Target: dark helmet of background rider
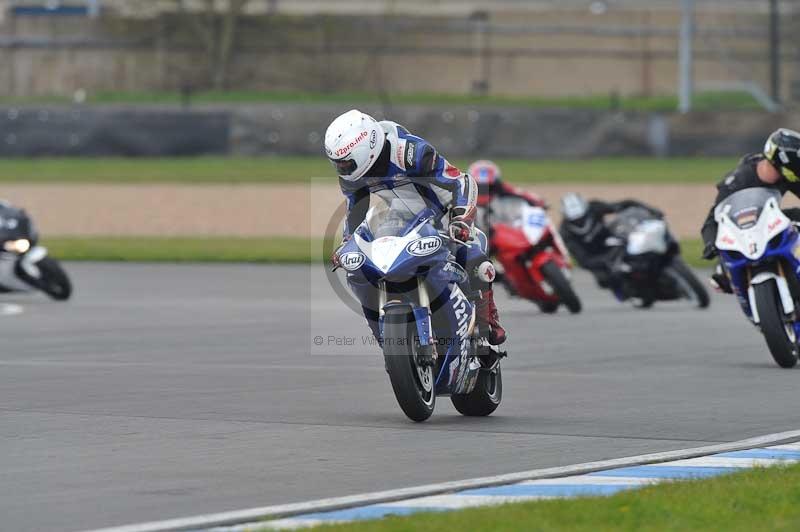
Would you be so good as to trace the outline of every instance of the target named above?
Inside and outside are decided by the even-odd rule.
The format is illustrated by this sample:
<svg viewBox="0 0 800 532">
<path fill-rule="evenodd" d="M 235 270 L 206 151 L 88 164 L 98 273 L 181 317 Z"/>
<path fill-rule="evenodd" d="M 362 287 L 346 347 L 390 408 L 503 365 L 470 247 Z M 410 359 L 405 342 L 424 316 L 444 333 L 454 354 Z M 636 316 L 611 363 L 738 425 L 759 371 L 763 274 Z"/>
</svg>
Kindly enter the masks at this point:
<svg viewBox="0 0 800 532">
<path fill-rule="evenodd" d="M 766 159 L 772 163 L 788 181 L 793 182 L 800 183 L 800 133 L 789 129 L 781 128 L 771 134 L 766 143 L 763 152 Z"/>
</svg>

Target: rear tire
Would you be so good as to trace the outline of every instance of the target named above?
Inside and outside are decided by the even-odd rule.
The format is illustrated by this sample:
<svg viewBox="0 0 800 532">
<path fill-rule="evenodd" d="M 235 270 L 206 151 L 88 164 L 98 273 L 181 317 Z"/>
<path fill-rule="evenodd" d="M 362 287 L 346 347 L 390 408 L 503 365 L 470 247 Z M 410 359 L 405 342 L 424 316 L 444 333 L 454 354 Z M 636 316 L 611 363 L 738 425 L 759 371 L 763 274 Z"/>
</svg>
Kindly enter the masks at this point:
<svg viewBox="0 0 800 532">
<path fill-rule="evenodd" d="M 709 293 L 703 284 L 681 258 L 677 256 L 672 260 L 670 266 L 674 271 L 685 283 L 692 292 L 698 308 L 703 309 L 708 307 L 710 303 Z"/>
<path fill-rule="evenodd" d="M 581 302 L 570 283 L 559 266 L 554 262 L 551 261 L 544 264 L 541 268 L 542 274 L 560 300 L 567 308 L 571 313 L 575 314 L 580 312 L 582 308 Z"/>
<path fill-rule="evenodd" d="M 787 323 L 784 317 L 783 309 L 778 294 L 777 287 L 774 281 L 767 281 L 753 286 L 755 293 L 755 301 L 760 321 L 760 327 L 772 356 L 776 363 L 783 368 L 792 368 L 798 363 L 798 348 L 795 338 L 790 337 L 787 327 L 794 327 L 791 322 Z"/>
<path fill-rule="evenodd" d="M 475 387 L 469 394 L 451 395 L 451 401 L 458 412 L 465 416 L 487 416 L 493 413 L 498 407 L 502 399 L 502 376 L 500 367 L 499 366 L 493 371 L 481 369 L 479 373 Z"/>
<path fill-rule="evenodd" d="M 414 330 L 416 326 L 409 308 L 405 306 L 389 307 L 384 316 L 384 344 L 383 349 L 386 367 L 397 402 L 407 417 L 416 422 L 426 421 L 432 414 L 435 406 L 435 386 L 432 366 L 420 371 L 416 363 L 415 353 Z"/>
</svg>

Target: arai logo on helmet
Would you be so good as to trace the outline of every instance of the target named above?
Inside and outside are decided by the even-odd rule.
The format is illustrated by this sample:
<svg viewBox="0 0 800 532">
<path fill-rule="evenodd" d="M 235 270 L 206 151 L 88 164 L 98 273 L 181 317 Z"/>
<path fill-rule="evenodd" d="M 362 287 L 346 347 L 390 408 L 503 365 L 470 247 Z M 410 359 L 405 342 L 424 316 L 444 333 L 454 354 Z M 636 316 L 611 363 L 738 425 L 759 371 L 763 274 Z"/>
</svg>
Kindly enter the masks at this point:
<svg viewBox="0 0 800 532">
<path fill-rule="evenodd" d="M 426 237 L 422 237 L 413 241 L 406 246 L 406 251 L 410 254 L 416 256 L 427 256 L 436 252 L 441 246 L 441 239 L 436 236 L 428 236 Z"/>
<path fill-rule="evenodd" d="M 362 266 L 365 260 L 365 255 L 360 252 L 349 252 L 344 254 L 340 258 L 340 262 L 343 268 L 349 271 L 353 271 L 356 270 Z"/>
<path fill-rule="evenodd" d="M 372 149 L 376 146 L 377 140 L 377 131 L 373 130 L 370 137 L 369 147 Z"/>
</svg>

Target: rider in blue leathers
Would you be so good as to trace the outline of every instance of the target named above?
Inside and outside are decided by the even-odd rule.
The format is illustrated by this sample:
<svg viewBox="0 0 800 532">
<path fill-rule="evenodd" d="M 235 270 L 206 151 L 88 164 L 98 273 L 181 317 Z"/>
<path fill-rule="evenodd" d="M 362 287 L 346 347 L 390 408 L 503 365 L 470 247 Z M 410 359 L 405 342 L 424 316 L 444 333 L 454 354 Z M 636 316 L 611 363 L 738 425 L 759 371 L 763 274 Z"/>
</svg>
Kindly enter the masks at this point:
<svg viewBox="0 0 800 532">
<path fill-rule="evenodd" d="M 369 196 L 374 193 L 389 202 L 398 200 L 410 208 L 416 209 L 431 208 L 438 216 L 442 229 L 446 226 L 450 237 L 465 244 L 458 249 L 456 259 L 469 275 L 472 287 L 480 290 L 481 298 L 477 302 L 476 316 L 489 344 L 498 345 L 505 341 L 506 331 L 500 326 L 492 288 L 495 272 L 486 255 L 486 237 L 473 226 L 476 214 L 477 187 L 473 178 L 453 166 L 425 140 L 408 132 L 403 126 L 390 121 L 379 121 L 354 109 L 335 119 L 326 131 L 325 142 L 326 153 L 339 174 L 339 183 L 347 203 L 347 214 L 343 232 L 343 242 L 349 240 L 353 232 L 365 218 L 369 207 Z M 377 316 L 362 299 L 362 305 L 368 322 L 377 338 Z M 331 259 L 338 266 L 338 248 Z"/>
</svg>

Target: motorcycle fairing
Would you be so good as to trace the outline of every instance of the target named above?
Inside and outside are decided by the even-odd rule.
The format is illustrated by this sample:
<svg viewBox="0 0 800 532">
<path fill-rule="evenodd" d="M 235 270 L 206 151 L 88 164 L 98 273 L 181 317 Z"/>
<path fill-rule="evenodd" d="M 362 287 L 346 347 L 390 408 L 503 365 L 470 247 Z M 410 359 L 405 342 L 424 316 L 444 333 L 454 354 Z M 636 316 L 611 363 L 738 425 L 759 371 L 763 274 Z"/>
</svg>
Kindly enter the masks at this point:
<svg viewBox="0 0 800 532">
<path fill-rule="evenodd" d="M 634 230 L 628 236 L 626 247 L 626 255 L 639 255 L 650 253 L 665 254 L 668 248 L 668 235 L 666 223 L 662 220 L 644 220 L 638 224 Z"/>
<path fill-rule="evenodd" d="M 790 220 L 780 209 L 779 196 L 773 196 L 766 200 L 754 224 L 750 218 L 739 223 L 730 216 L 742 221 L 742 213 L 731 213 L 724 203 L 715 210 L 715 218 L 718 224 L 718 230 L 715 244 L 720 253 L 720 257 L 730 277 L 732 287 L 743 311 L 750 319 L 757 323 L 759 318 L 753 311 L 754 290 L 751 285 L 776 277 L 776 273 L 786 274 L 786 270 L 791 270 L 797 278 L 800 274 L 800 240 L 797 232 Z M 785 276 L 775 282 L 779 290 L 785 311 L 790 312 L 794 309 L 793 301 L 789 301 L 790 293 Z M 774 273 L 769 265 L 776 262 L 779 264 L 779 271 Z"/>
<path fill-rule="evenodd" d="M 771 197 L 766 202 L 755 224 L 748 224 L 747 228 L 740 227 L 731 217 L 730 209 L 722 209 L 715 213 L 718 224 L 718 231 L 716 241 L 717 249 L 723 251 L 736 251 L 750 261 L 758 261 L 776 253 L 770 253 L 769 241 L 791 226 L 791 220 L 781 211 L 777 198 Z"/>
<path fill-rule="evenodd" d="M 374 238 L 367 223 L 362 223 L 342 249 L 340 254 L 362 253 L 365 260 L 355 269 L 347 272 L 348 285 L 366 308 L 375 301 L 374 292 L 379 283 L 404 283 L 423 275 L 431 301 L 431 312 L 405 293 L 391 295 L 408 305 L 414 315 L 419 340 L 422 345 L 437 343 L 439 354 L 437 362 L 435 386 L 437 394 L 468 393 L 474 386 L 480 366 L 476 354 L 472 332 L 475 325 L 475 307 L 462 290 L 466 275 L 462 268 L 450 260 L 450 252 L 432 222 L 430 213 L 423 212 L 407 225 L 400 236 L 389 236 Z M 438 247 L 426 255 L 409 253 L 409 246 L 422 239 L 438 239 Z M 383 319 L 378 317 L 377 328 L 380 338 L 384 338 Z M 399 304 L 396 300 L 389 304 Z"/>
</svg>

